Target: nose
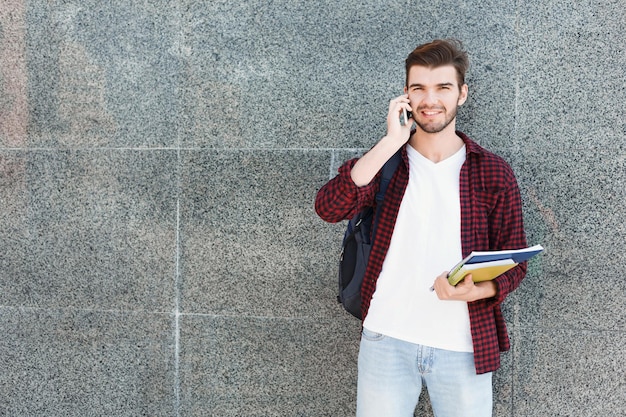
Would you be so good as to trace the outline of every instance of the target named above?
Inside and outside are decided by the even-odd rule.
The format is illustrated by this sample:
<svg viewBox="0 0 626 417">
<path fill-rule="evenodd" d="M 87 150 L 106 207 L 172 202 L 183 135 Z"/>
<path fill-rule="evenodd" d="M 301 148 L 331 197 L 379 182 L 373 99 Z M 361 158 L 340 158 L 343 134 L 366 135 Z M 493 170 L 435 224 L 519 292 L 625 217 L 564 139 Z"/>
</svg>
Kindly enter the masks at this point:
<svg viewBox="0 0 626 417">
<path fill-rule="evenodd" d="M 437 94 L 432 90 L 428 90 L 426 91 L 425 91 L 423 96 L 422 99 L 423 104 L 427 105 L 431 105 L 439 103 L 438 102 Z"/>
</svg>

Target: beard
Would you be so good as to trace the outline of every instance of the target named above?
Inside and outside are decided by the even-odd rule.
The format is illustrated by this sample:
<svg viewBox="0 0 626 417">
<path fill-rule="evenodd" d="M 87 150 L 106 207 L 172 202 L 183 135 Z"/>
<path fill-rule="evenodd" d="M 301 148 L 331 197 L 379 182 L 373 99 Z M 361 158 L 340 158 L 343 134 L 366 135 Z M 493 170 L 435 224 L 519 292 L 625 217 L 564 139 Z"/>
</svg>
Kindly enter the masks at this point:
<svg viewBox="0 0 626 417">
<path fill-rule="evenodd" d="M 441 132 L 449 126 L 452 121 L 456 118 L 458 106 L 455 106 L 449 114 L 444 107 L 439 107 L 435 109 L 444 111 L 445 119 L 441 122 L 436 122 L 432 121 L 426 122 L 422 122 L 414 117 L 416 123 L 422 131 L 432 134 Z M 422 107 L 413 113 L 418 115 L 420 111 L 425 110 L 432 109 L 434 108 Z"/>
</svg>

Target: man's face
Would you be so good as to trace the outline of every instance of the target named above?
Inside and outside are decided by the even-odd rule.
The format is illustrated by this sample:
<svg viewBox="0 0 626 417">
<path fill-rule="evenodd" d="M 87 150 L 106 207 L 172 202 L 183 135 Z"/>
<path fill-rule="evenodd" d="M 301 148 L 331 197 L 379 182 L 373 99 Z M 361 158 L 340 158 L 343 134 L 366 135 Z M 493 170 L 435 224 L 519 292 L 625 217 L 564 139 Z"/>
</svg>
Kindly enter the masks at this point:
<svg viewBox="0 0 626 417">
<path fill-rule="evenodd" d="M 466 102 L 468 89 L 466 84 L 459 87 L 456 70 L 453 66 L 445 66 L 434 68 L 419 66 L 412 66 L 409 71 L 408 84 L 405 91 L 408 95 L 413 112 L 413 117 L 420 129 L 427 133 L 439 133 L 449 126 L 455 120 L 458 106 Z"/>
</svg>

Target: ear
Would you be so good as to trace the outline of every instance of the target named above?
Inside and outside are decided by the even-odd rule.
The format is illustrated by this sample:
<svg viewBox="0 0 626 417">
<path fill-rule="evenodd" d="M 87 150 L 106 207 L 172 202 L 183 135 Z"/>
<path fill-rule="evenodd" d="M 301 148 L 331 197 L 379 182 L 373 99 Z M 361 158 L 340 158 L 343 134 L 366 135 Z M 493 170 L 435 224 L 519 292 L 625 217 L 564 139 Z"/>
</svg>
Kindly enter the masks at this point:
<svg viewBox="0 0 626 417">
<path fill-rule="evenodd" d="M 404 89 L 404 94 L 407 94 L 408 90 L 407 86 L 405 84 Z"/>
<path fill-rule="evenodd" d="M 461 88 L 460 95 L 458 101 L 458 105 L 460 106 L 466 102 L 468 95 L 468 86 L 467 84 L 463 84 Z"/>
</svg>

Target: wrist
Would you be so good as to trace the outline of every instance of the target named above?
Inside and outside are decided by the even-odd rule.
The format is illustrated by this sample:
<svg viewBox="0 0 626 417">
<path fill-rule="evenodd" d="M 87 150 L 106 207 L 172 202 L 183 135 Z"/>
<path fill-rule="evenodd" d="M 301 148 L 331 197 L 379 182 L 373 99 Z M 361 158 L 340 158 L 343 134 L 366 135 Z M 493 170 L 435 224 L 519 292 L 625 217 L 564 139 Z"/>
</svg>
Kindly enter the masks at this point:
<svg viewBox="0 0 626 417">
<path fill-rule="evenodd" d="M 477 300 L 482 299 L 492 298 L 496 296 L 497 292 L 497 287 L 494 281 L 483 281 L 485 282 L 476 283 L 476 287 L 479 291 L 477 295 Z"/>
<path fill-rule="evenodd" d="M 379 143 L 383 143 L 388 144 L 390 148 L 392 148 L 394 154 L 402 145 L 404 145 L 408 140 L 408 138 L 401 134 L 387 133 L 380 141 Z"/>
</svg>

